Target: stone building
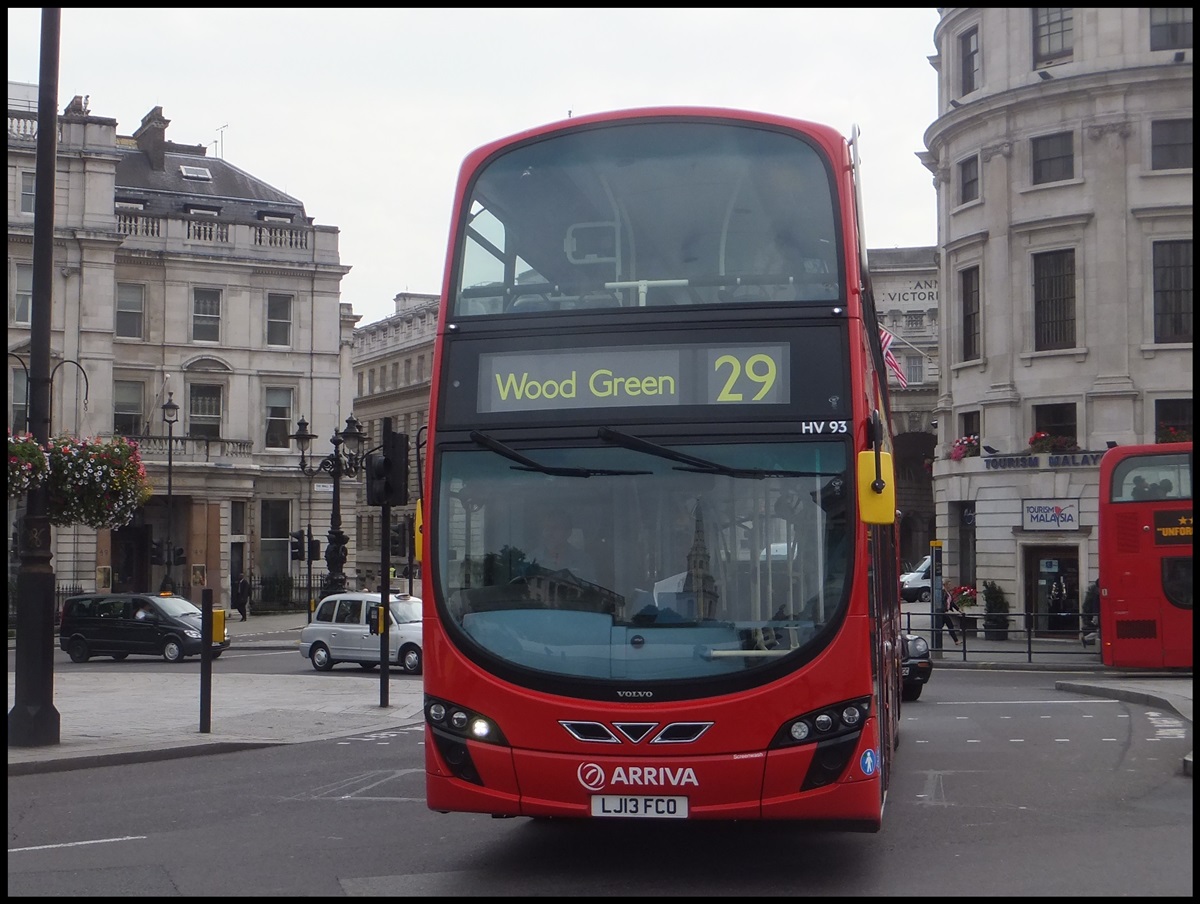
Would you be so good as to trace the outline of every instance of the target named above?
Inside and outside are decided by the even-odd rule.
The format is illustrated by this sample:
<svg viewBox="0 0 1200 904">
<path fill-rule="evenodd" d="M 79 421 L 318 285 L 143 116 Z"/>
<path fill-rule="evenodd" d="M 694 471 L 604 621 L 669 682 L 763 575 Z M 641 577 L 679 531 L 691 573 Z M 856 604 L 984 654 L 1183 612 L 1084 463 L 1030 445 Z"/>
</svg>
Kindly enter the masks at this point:
<svg viewBox="0 0 1200 904">
<path fill-rule="evenodd" d="M 933 470 L 938 538 L 944 541 L 944 576 L 949 583 L 998 583 L 1015 613 L 1029 613 L 1036 628 L 1050 627 L 1050 590 L 1064 577 L 1072 610 L 1097 574 L 1098 463 L 1110 444 L 1154 443 L 1162 426 L 1192 431 L 1192 10 L 1188 8 L 944 8 L 935 35 L 940 115 L 926 132 L 924 161 L 935 177 L 938 198 L 941 368 L 936 412 L 938 446 Z M 1066 513 L 1058 520 L 1035 517 L 1046 507 Z"/>
<path fill-rule="evenodd" d="M 168 118 L 155 106 L 130 136 L 118 135 L 116 120 L 91 114 L 86 98 L 76 97 L 58 118 L 51 331 L 51 436 L 126 437 L 138 441 L 155 494 L 127 527 L 111 531 L 79 527 L 55 528 L 52 565 L 60 584 L 128 590 L 156 589 L 169 571 L 179 591 L 199 598 L 201 580 L 224 605 L 234 576 L 242 569 L 264 582 L 259 594 L 291 597 L 294 567 L 289 556 L 289 534 L 309 514 L 316 523 L 329 518 L 328 481 L 305 481 L 291 436 L 301 415 L 307 415 L 316 434 L 339 427 L 339 412 L 349 413 L 352 394 L 350 347 L 356 316 L 340 298 L 340 281 L 349 269 L 340 263 L 337 228 L 313 224 L 302 203 L 197 146 L 167 140 Z M 8 148 L 8 276 L 9 426 L 25 427 L 30 337 L 38 116 L 28 86 L 10 85 Z M 180 549 L 184 561 L 174 565 L 150 561 L 154 543 Z M 173 428 L 164 420 L 168 401 L 179 407 Z M 10 539 L 10 586 L 20 559 Z M 8 503 L 14 529 L 21 516 L 21 500 Z"/>
</svg>

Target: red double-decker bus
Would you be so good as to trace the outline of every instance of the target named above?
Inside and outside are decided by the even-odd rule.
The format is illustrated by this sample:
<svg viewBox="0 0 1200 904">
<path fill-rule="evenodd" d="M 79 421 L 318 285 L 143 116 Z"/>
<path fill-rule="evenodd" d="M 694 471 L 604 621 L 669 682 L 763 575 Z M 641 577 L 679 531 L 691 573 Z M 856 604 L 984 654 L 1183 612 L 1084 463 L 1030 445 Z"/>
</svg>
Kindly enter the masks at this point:
<svg viewBox="0 0 1200 904">
<path fill-rule="evenodd" d="M 901 695 L 896 515 L 885 365 L 858 225 L 855 144 L 827 126 L 724 109 L 658 108 L 574 118 L 489 144 L 464 160 L 457 189 L 434 362 L 423 517 L 423 562 L 427 800 L 430 809 L 536 817 L 820 820 L 859 830 L 878 830 L 888 785 Z"/>
<path fill-rule="evenodd" d="M 1101 458 L 1098 523 L 1099 559 L 1100 645 L 1105 666 L 1141 668 L 1193 668 L 1193 551 L 1192 442 L 1115 446 Z"/>
</svg>

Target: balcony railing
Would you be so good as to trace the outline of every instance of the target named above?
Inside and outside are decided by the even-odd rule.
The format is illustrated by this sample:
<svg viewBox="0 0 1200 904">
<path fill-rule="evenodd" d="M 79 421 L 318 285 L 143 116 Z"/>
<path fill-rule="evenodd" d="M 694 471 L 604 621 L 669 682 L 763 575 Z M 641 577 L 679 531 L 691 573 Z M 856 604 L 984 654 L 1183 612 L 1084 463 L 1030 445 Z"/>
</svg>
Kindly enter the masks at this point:
<svg viewBox="0 0 1200 904">
<path fill-rule="evenodd" d="M 164 462 L 168 459 L 168 442 L 171 444 L 171 458 L 176 462 L 208 462 L 216 460 L 243 458 L 249 460 L 253 452 L 253 444 L 251 440 L 234 440 L 230 439 L 182 436 L 176 436 L 169 440 L 166 436 L 157 435 L 153 436 L 126 436 L 128 440 L 137 442 L 143 461 Z"/>
</svg>

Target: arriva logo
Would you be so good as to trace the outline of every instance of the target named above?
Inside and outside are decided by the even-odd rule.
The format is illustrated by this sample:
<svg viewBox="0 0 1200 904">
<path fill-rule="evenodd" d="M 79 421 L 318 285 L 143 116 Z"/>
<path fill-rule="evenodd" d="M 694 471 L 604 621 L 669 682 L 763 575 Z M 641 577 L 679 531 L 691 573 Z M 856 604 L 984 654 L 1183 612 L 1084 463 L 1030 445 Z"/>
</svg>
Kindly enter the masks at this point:
<svg viewBox="0 0 1200 904">
<path fill-rule="evenodd" d="M 577 775 L 582 786 L 589 791 L 600 791 L 607 783 L 610 787 L 623 786 L 654 787 L 680 787 L 688 785 L 699 787 L 698 779 L 691 767 L 672 768 L 668 767 L 618 767 L 614 770 L 611 781 L 607 780 L 604 768 L 594 763 L 585 763 L 578 766 Z"/>
</svg>

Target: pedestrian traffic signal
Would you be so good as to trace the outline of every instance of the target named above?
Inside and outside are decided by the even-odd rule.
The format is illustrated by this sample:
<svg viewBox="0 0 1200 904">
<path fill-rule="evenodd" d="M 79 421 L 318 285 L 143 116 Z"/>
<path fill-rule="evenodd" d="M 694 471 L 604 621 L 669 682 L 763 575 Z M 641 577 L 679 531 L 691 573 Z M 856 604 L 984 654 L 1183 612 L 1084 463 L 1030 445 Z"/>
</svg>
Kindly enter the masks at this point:
<svg viewBox="0 0 1200 904">
<path fill-rule="evenodd" d="M 390 555 L 395 558 L 400 558 L 407 559 L 409 546 L 407 532 L 407 522 L 404 521 L 391 526 L 390 531 Z"/>
<path fill-rule="evenodd" d="M 315 538 L 309 538 L 308 543 L 308 561 L 313 562 L 320 559 L 320 541 Z"/>
<path fill-rule="evenodd" d="M 372 506 L 395 505 L 406 505 L 408 500 L 408 435 L 391 431 L 384 434 L 381 452 L 368 454 L 365 468 L 367 505 Z"/>
<path fill-rule="evenodd" d="M 163 546 L 163 541 L 151 541 L 150 562 L 154 565 L 164 565 Z"/>
<path fill-rule="evenodd" d="M 186 563 L 186 555 L 183 547 L 175 547 L 173 550 L 172 565 L 181 565 Z"/>
<path fill-rule="evenodd" d="M 305 557 L 305 536 L 303 531 L 294 531 L 290 533 L 290 558 L 294 561 L 303 561 Z"/>
</svg>

